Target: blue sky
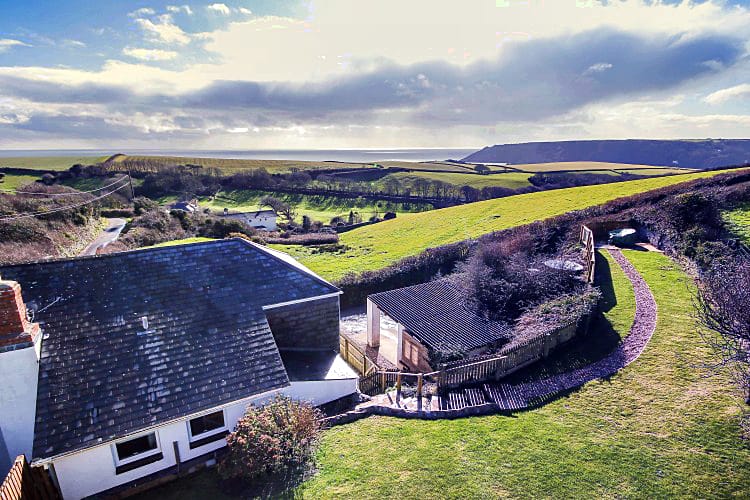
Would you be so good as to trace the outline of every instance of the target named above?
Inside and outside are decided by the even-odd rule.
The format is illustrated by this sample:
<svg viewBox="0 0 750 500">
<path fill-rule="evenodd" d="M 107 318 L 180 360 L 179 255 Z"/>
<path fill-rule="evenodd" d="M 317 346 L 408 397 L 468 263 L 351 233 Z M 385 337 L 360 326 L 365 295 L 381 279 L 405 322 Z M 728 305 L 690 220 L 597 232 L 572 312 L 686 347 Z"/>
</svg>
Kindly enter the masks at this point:
<svg viewBox="0 0 750 500">
<path fill-rule="evenodd" d="M 750 137 L 750 10 L 749 1 L 535 0 L 477 0 L 470 2 L 443 0 L 279 0 L 218 2 L 108 1 L 1 1 L 0 6 L 0 148 L 323 148 L 346 147 L 453 147 L 536 140 L 645 137 L 649 138 Z"/>
</svg>

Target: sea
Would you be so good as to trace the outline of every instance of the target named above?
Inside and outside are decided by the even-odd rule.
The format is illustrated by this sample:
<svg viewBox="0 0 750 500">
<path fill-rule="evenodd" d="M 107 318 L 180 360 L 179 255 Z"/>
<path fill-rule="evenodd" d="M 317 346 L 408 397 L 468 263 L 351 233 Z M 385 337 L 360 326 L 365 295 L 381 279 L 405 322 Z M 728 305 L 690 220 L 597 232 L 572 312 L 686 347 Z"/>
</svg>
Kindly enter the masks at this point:
<svg viewBox="0 0 750 500">
<path fill-rule="evenodd" d="M 198 157 L 211 158 L 252 159 L 270 159 L 349 162 L 365 163 L 377 161 L 411 161 L 415 162 L 454 159 L 461 159 L 482 148 L 422 148 L 404 149 L 400 148 L 390 149 L 321 149 L 309 150 L 287 149 L 227 150 L 179 150 L 145 149 L 104 150 L 94 149 L 27 150 L 0 150 L 0 158 L 7 157 L 83 156 L 107 156 L 117 153 L 132 155 Z"/>
</svg>

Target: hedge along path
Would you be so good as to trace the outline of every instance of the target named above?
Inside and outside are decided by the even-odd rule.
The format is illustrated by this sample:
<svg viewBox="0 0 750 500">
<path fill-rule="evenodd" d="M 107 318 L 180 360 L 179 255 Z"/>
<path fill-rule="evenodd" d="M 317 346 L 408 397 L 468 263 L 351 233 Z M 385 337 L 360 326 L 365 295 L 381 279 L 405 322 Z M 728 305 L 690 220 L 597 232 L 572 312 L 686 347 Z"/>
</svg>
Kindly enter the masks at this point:
<svg viewBox="0 0 750 500">
<path fill-rule="evenodd" d="M 366 404 L 356 410 L 326 419 L 329 425 L 348 423 L 373 414 L 401 417 L 430 419 L 451 418 L 520 410 L 536 407 L 548 401 L 561 393 L 580 387 L 589 382 L 610 377 L 637 359 L 644 350 L 656 329 L 657 317 L 657 304 L 649 286 L 640 274 L 619 249 L 609 248 L 608 252 L 621 268 L 633 287 L 636 306 L 635 317 L 628 334 L 609 355 L 585 367 L 565 372 L 549 377 L 528 382 L 516 383 L 488 382 L 476 387 L 453 389 L 442 396 L 438 411 L 420 412 L 379 404 Z"/>
<path fill-rule="evenodd" d="M 636 304 L 635 318 L 629 333 L 613 352 L 604 358 L 585 367 L 540 380 L 515 385 L 505 384 L 486 384 L 492 393 L 499 395 L 494 402 L 500 409 L 513 410 L 535 406 L 558 394 L 581 386 L 588 382 L 598 379 L 610 377 L 637 359 L 644 350 L 655 330 L 657 321 L 657 304 L 648 284 L 619 249 L 606 249 L 619 265 L 633 286 Z"/>
<path fill-rule="evenodd" d="M 320 252 L 318 248 L 289 245 L 271 245 L 272 247 L 289 253 L 312 270 L 327 279 L 336 280 L 351 272 L 357 274 L 365 271 L 378 270 L 407 257 L 416 255 L 427 249 L 461 241 L 475 239 L 485 234 L 518 226 L 603 204 L 621 198 L 689 181 L 711 177 L 736 170 L 724 170 L 660 177 L 615 183 L 545 191 L 494 199 L 425 212 L 400 215 L 395 219 L 355 229 L 340 235 L 340 250 Z"/>
</svg>

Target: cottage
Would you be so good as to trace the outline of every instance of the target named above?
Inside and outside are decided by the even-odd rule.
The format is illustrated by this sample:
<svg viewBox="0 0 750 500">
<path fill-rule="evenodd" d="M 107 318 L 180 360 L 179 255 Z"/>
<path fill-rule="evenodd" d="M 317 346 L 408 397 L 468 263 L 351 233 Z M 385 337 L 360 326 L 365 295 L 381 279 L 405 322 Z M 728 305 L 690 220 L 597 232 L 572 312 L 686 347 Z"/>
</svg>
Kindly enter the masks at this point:
<svg viewBox="0 0 750 500">
<path fill-rule="evenodd" d="M 464 306 L 462 294 L 448 278 L 371 295 L 367 298 L 367 347 L 380 348 L 381 332 L 395 340 L 395 359 L 389 360 L 400 369 L 412 371 L 430 372 L 435 368 L 430 361 L 432 353 L 457 350 L 470 355 L 478 354 L 507 340 L 511 334 L 512 327 L 504 323 L 487 321 Z M 383 324 L 396 325 L 383 329 Z M 385 316 L 392 321 L 380 321 Z"/>
<path fill-rule="evenodd" d="M 198 201 L 196 198 L 191 200 L 184 200 L 175 202 L 168 206 L 170 210 L 183 211 L 189 213 L 193 213 L 197 211 L 199 207 Z"/>
<path fill-rule="evenodd" d="M 258 230 L 273 231 L 277 230 L 277 213 L 273 210 L 262 210 L 249 212 L 233 213 L 229 212 L 229 210 L 225 208 L 223 212 L 223 216 L 232 219 L 238 220 L 251 227 Z"/>
<path fill-rule="evenodd" d="M 24 453 L 35 463 L 46 467 L 66 498 L 73 499 L 116 490 L 149 481 L 179 467 L 214 460 L 214 452 L 226 444 L 225 437 L 250 404 L 261 404 L 279 392 L 320 405 L 354 394 L 357 384 L 356 374 L 338 357 L 339 313 L 339 290 L 284 254 L 237 238 L 219 241 L 4 267 L 0 268 L 0 418 L 0 460 L 5 474 L 9 460 Z"/>
</svg>

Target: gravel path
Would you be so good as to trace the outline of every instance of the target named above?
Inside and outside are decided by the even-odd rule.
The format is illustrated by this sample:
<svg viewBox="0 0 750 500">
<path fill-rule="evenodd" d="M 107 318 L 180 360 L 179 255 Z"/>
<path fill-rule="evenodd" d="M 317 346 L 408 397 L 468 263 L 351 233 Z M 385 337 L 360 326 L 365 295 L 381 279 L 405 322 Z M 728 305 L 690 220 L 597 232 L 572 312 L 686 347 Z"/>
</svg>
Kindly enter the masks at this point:
<svg viewBox="0 0 750 500">
<path fill-rule="evenodd" d="M 578 387 L 592 380 L 609 377 L 637 359 L 646 347 L 655 329 L 657 316 L 657 306 L 653 296 L 646 282 L 619 249 L 607 249 L 610 254 L 620 266 L 633 285 L 636 302 L 635 319 L 629 334 L 610 355 L 588 366 L 541 380 L 518 384 L 489 383 L 484 386 L 492 401 L 502 409 L 513 410 L 537 405 L 559 393 Z"/>
</svg>

